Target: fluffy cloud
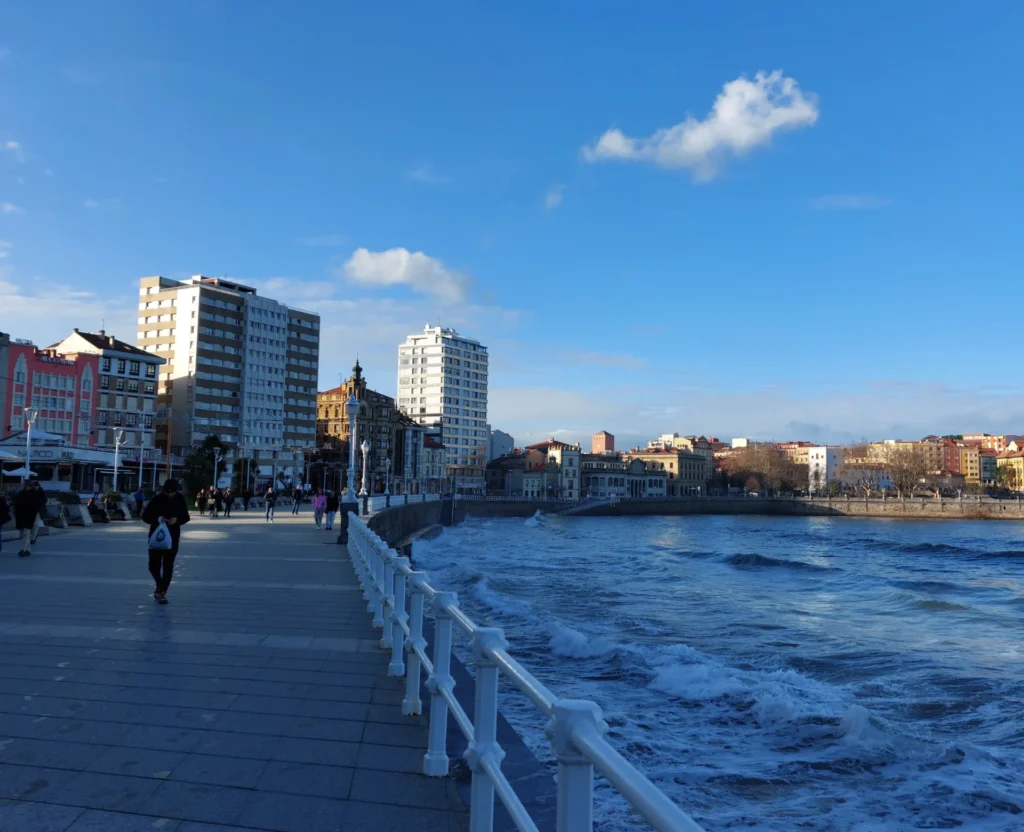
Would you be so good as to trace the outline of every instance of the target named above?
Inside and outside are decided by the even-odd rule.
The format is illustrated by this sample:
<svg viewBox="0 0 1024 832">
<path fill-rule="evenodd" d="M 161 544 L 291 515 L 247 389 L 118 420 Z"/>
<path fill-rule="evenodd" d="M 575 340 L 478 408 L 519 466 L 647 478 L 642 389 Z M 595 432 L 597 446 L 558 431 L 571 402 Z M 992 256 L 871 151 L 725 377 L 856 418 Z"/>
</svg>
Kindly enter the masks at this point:
<svg viewBox="0 0 1024 832">
<path fill-rule="evenodd" d="M 558 207 L 562 202 L 564 194 L 565 186 L 560 184 L 554 184 L 547 191 L 544 198 L 544 207 L 548 210 L 552 210 Z"/>
<path fill-rule="evenodd" d="M 84 199 L 84 207 L 91 210 L 94 210 L 98 208 L 100 203 L 96 200 L 91 198 Z"/>
<path fill-rule="evenodd" d="M 12 246 L 10 242 L 4 240 L 0 240 L 0 259 L 8 257 Z"/>
<path fill-rule="evenodd" d="M 811 200 L 811 209 L 818 211 L 870 211 L 883 209 L 889 204 L 889 200 L 872 194 L 833 194 L 819 197 Z"/>
<path fill-rule="evenodd" d="M 21 163 L 25 163 L 25 156 L 23 148 L 19 142 L 12 140 L 7 140 L 3 145 L 3 149 L 12 153 L 17 162 Z"/>
<path fill-rule="evenodd" d="M 647 161 L 665 168 L 688 169 L 698 182 L 713 179 L 730 158 L 742 156 L 757 147 L 769 144 L 776 133 L 812 126 L 819 116 L 816 95 L 803 93 L 795 79 L 784 77 L 780 69 L 770 73 L 759 72 L 752 81 L 742 76 L 725 84 L 710 112 L 702 121 L 690 116 L 677 125 L 656 130 L 649 138 L 630 138 L 617 128 L 609 129 L 593 144 L 581 149 L 584 160 L 591 163 L 608 160 Z"/>
<path fill-rule="evenodd" d="M 5 201 L 6 202 L 0 202 L 0 213 L 9 215 L 14 214 L 21 214 L 25 213 L 23 209 L 9 202 Z"/>
<path fill-rule="evenodd" d="M 447 303 L 458 303 L 465 299 L 471 280 L 466 276 L 446 268 L 442 262 L 421 252 L 410 252 L 404 248 L 395 248 L 380 252 L 372 252 L 365 248 L 358 248 L 341 268 L 341 272 L 350 282 L 367 287 L 380 287 L 406 285 L 416 292 L 434 296 L 437 300 Z"/>
</svg>

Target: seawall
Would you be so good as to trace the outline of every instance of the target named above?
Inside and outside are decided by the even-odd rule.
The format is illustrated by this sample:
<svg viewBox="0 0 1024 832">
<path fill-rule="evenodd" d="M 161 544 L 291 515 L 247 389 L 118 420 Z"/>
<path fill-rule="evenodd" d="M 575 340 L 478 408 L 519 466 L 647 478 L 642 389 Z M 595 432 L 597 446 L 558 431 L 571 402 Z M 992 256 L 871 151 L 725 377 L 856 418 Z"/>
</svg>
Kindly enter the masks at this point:
<svg viewBox="0 0 1024 832">
<path fill-rule="evenodd" d="M 832 499 L 698 497 L 667 499 L 624 499 L 613 505 L 601 505 L 579 512 L 575 516 L 626 516 L 649 515 L 666 516 L 701 515 L 833 516 L 921 519 L 979 519 L 1024 520 L 1024 502 L 1017 500 L 966 500 L 929 498 L 893 499 L 836 498 Z M 566 508 L 567 504 L 547 501 L 459 500 L 467 517 L 530 517 L 538 511 L 553 512 Z"/>
</svg>

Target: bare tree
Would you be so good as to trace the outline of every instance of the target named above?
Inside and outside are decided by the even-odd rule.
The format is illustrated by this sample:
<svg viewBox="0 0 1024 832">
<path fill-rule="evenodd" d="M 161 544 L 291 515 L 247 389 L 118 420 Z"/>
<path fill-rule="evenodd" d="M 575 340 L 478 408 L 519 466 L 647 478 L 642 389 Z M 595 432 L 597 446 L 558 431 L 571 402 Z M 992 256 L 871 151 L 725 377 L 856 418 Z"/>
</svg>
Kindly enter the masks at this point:
<svg viewBox="0 0 1024 832">
<path fill-rule="evenodd" d="M 824 477 L 823 473 L 820 467 L 816 466 L 810 470 L 810 479 L 812 496 L 817 496 L 820 492 L 822 488 Z"/>
<path fill-rule="evenodd" d="M 905 496 L 913 496 L 915 490 L 926 473 L 926 461 L 921 449 L 911 445 L 895 445 L 887 449 L 885 468 L 893 485 L 901 499 Z"/>
</svg>

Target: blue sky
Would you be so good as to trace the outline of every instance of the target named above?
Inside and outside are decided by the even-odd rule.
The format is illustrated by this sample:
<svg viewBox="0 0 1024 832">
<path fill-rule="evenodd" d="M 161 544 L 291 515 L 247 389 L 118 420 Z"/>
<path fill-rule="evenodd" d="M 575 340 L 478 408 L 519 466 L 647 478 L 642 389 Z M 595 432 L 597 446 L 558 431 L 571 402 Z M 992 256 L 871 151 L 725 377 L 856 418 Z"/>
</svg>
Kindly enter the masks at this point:
<svg viewBox="0 0 1024 832">
<path fill-rule="evenodd" d="M 764 4 L 516 4 L 502 8 L 456 3 L 339 9 L 335 3 L 184 2 L 162 7 L 124 2 L 6 4 L 0 29 L 0 328 L 43 343 L 78 325 L 134 335 L 136 281 L 140 275 L 228 275 L 324 316 L 321 386 L 333 385 L 359 351 L 372 385 L 393 394 L 397 341 L 429 321 L 453 325 L 492 348 L 491 420 L 521 440 L 585 436 L 604 427 L 629 442 L 667 431 L 829 440 L 968 430 L 1024 431 L 1024 400 L 1014 375 L 1020 331 L 1011 311 L 1021 283 L 1024 117 L 1019 106 L 1024 8 L 1019 3 L 787 4 L 785 17 Z"/>
</svg>

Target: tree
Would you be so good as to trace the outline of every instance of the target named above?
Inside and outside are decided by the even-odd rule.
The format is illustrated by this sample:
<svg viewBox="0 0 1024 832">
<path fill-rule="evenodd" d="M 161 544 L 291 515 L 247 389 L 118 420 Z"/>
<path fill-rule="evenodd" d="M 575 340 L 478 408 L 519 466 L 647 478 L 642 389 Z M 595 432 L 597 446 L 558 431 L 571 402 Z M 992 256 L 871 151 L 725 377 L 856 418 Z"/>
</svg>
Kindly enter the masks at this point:
<svg viewBox="0 0 1024 832">
<path fill-rule="evenodd" d="M 881 484 L 885 477 L 885 472 L 883 464 L 864 461 L 858 461 L 845 467 L 847 478 L 855 490 L 867 498 L 873 491 L 881 490 Z M 853 457 L 857 459 L 864 459 L 864 457 Z"/>
<path fill-rule="evenodd" d="M 228 447 L 215 434 L 211 434 L 204 439 L 199 448 L 191 453 L 185 458 L 183 479 L 185 484 L 185 493 L 192 498 L 199 490 L 213 484 L 215 455 L 218 451 L 223 456 Z"/>
<path fill-rule="evenodd" d="M 1019 490 L 1021 485 L 1018 481 L 1019 478 L 1016 466 L 1011 463 L 1004 465 L 997 466 L 996 477 L 996 484 L 1001 487 L 1013 491 Z"/>
<path fill-rule="evenodd" d="M 914 491 L 926 473 L 926 463 L 924 455 L 919 448 L 912 445 L 893 445 L 887 449 L 885 468 L 892 483 L 900 497 L 913 496 Z"/>
</svg>

